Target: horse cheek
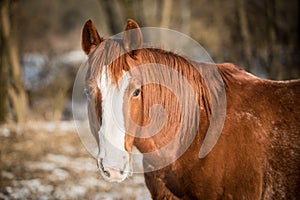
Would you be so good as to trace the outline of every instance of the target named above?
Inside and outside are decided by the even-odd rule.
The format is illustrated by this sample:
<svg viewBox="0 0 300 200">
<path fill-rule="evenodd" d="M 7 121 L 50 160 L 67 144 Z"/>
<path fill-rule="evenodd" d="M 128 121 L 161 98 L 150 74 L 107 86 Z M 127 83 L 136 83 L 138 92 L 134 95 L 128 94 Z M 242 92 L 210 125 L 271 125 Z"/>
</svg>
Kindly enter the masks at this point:
<svg viewBox="0 0 300 200">
<path fill-rule="evenodd" d="M 123 107 L 123 112 L 129 112 L 129 116 L 128 114 L 123 114 L 131 119 L 125 119 L 126 134 L 125 137 L 125 150 L 130 153 L 134 144 L 135 136 L 134 136 L 138 130 L 137 131 L 137 127 L 141 126 L 142 117 L 141 112 L 142 106 L 140 100 L 137 98 L 131 98 L 129 102 L 129 107 L 126 108 L 126 105 L 124 109 Z"/>
<path fill-rule="evenodd" d="M 130 102 L 130 115 L 131 119 L 135 125 L 140 126 L 142 126 L 143 112 L 141 99 L 139 97 L 137 98 L 132 98 Z"/>
</svg>

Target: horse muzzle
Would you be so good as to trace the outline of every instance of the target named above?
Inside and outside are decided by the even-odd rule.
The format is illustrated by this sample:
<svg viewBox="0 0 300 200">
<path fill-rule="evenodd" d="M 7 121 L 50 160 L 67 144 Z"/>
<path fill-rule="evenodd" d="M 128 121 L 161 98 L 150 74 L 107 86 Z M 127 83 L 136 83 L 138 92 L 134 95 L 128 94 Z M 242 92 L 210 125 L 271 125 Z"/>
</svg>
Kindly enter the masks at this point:
<svg viewBox="0 0 300 200">
<path fill-rule="evenodd" d="M 105 165 L 103 163 L 103 159 L 99 159 L 98 162 L 98 168 L 100 171 L 100 173 L 104 179 L 105 180 L 109 182 L 115 182 L 119 183 L 125 180 L 127 177 L 132 175 L 132 171 L 129 166 L 130 165 L 126 163 L 123 169 L 119 169 L 116 167 L 105 167 Z"/>
</svg>

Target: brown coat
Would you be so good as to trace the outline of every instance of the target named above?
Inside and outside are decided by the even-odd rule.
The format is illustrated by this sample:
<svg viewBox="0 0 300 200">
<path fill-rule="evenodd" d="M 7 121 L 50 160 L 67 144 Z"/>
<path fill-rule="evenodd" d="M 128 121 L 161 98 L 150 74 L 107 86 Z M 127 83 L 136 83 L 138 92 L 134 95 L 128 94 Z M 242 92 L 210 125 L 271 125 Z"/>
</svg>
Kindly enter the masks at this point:
<svg viewBox="0 0 300 200">
<path fill-rule="evenodd" d="M 88 84 L 94 92 L 92 100 L 97 110 L 101 103 L 100 95 L 95 83 L 107 56 L 111 56 L 124 49 L 130 52 L 123 55 L 109 65 L 108 70 L 115 84 L 122 74 L 122 70 L 127 71 L 144 63 L 158 63 L 170 66 L 187 77 L 197 92 L 196 96 L 201 108 L 200 123 L 196 138 L 180 158 L 171 164 L 159 170 L 145 173 L 145 180 L 153 199 L 235 199 L 239 200 L 244 199 L 254 200 L 263 199 L 300 199 L 300 80 L 290 81 L 272 81 L 259 79 L 231 64 L 218 64 L 217 68 L 225 85 L 227 105 L 225 123 L 220 138 L 210 153 L 205 157 L 200 159 L 198 154 L 210 122 L 210 102 L 206 87 L 201 77 L 192 70 L 185 59 L 171 53 L 153 49 L 143 49 L 136 51 L 129 51 L 132 45 L 135 49 L 142 41 L 138 25 L 133 20 L 129 20 L 125 30 L 136 29 L 136 35 L 124 36 L 123 40 L 111 40 L 102 45 L 104 39 L 99 36 L 92 22 L 88 21 L 84 27 L 82 43 L 83 50 L 90 55 L 89 62 L 93 64 L 87 75 Z M 167 123 L 167 128 L 162 130 L 162 134 L 148 139 L 141 139 L 128 136 L 125 142 L 125 148 L 129 153 L 133 144 L 143 153 L 153 151 L 167 143 L 172 135 L 172 123 Z M 143 95 L 132 103 L 136 107 L 132 110 L 133 120 L 142 125 L 146 124 L 144 117 L 148 115 L 149 109 L 143 109 L 147 101 L 147 87 L 143 87 Z M 159 102 L 167 106 L 166 110 L 172 112 L 177 111 L 163 99 L 163 95 L 157 94 Z M 94 127 L 96 134 L 101 124 L 101 112 L 93 114 L 91 120 L 98 120 L 98 124 Z M 144 159 L 144 167 L 148 168 L 149 162 Z M 174 116 L 171 120 L 178 120 L 178 116 Z M 165 92 L 166 97 L 172 96 Z M 155 90 L 149 96 L 154 96 Z"/>
</svg>

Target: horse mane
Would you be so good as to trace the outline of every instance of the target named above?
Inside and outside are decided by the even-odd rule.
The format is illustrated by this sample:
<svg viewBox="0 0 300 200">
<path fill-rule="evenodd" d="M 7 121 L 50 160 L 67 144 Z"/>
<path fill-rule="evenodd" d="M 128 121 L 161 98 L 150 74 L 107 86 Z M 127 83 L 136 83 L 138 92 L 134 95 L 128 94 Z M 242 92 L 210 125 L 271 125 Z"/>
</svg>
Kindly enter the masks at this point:
<svg viewBox="0 0 300 200">
<path fill-rule="evenodd" d="M 226 67 L 209 63 L 200 63 L 192 61 L 178 54 L 160 49 L 150 47 L 137 50 L 139 58 L 143 61 L 143 64 L 158 64 L 168 66 L 175 70 L 188 79 L 188 80 L 193 87 L 196 95 L 202 103 L 202 105 L 209 118 L 211 114 L 211 100 L 212 96 L 217 97 L 217 95 L 223 85 L 211 72 L 213 67 L 217 66 L 224 81 L 225 85 L 230 78 L 232 70 L 237 70 L 230 67 Z M 104 66 L 107 66 L 106 75 L 110 79 L 112 84 L 118 84 L 118 81 L 122 75 L 124 70 L 129 71 L 135 59 L 134 58 L 128 59 L 129 55 L 124 49 L 122 39 L 107 39 L 100 43 L 96 48 L 89 56 L 89 67 L 86 78 L 88 90 L 92 91 L 92 93 L 99 93 L 97 85 L 97 81 L 101 76 Z M 213 81 L 213 88 L 209 91 L 205 82 L 202 76 L 203 74 L 206 76 L 211 76 L 206 79 Z M 198 68 L 196 70 L 194 66 Z"/>
</svg>

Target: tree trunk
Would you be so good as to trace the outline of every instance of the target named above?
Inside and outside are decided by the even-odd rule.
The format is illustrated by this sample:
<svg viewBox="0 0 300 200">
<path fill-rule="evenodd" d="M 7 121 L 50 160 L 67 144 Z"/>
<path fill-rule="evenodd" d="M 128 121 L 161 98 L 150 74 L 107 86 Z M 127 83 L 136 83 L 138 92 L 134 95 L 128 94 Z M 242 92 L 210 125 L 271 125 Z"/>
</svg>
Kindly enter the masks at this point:
<svg viewBox="0 0 300 200">
<path fill-rule="evenodd" d="M 23 86 L 21 67 L 19 60 L 18 49 L 14 35 L 11 27 L 11 23 L 9 13 L 9 1 L 5 0 L 0 1 L 1 7 L 1 36 L 3 44 L 2 47 L 5 50 L 2 52 L 3 58 L 2 62 L 4 63 L 1 70 L 5 72 L 8 82 L 5 83 L 5 87 L 7 87 L 8 100 L 9 100 L 12 107 L 14 119 L 18 122 L 25 122 L 27 115 L 27 96 Z"/>
<path fill-rule="evenodd" d="M 239 20 L 241 31 L 241 35 L 243 39 L 243 48 L 245 55 L 245 62 L 246 64 L 245 69 L 250 72 L 253 72 L 253 68 L 251 60 L 252 60 L 252 48 L 250 34 L 248 22 L 246 4 L 246 0 L 237 0 L 237 5 Z"/>
<path fill-rule="evenodd" d="M 181 32 L 185 33 L 186 35 L 190 35 L 191 28 L 191 4 L 190 0 L 181 0 L 180 3 L 181 7 L 181 11 L 180 12 L 182 21 L 181 28 Z"/>
<path fill-rule="evenodd" d="M 130 18 L 138 22 L 141 27 L 146 26 L 146 24 L 144 16 L 143 5 L 143 1 L 127 0 L 121 1 L 122 3 L 122 7 L 123 7 L 125 12 L 125 16 L 126 18 Z"/>
<path fill-rule="evenodd" d="M 154 27 L 159 25 L 160 19 L 160 7 L 161 1 L 159 0 L 144 0 L 143 2 L 143 6 L 145 25 L 147 26 Z"/>
<path fill-rule="evenodd" d="M 162 12 L 161 27 L 165 28 L 169 28 L 170 27 L 172 6 L 172 0 L 165 0 L 163 1 Z"/>
<path fill-rule="evenodd" d="M 2 31 L 0 31 L 0 123 L 6 121 L 8 112 L 7 91 L 7 78 L 8 74 L 7 69 L 8 69 L 7 65 L 6 54 L 5 56 L 4 40 L 3 36 Z M 0 25 L 0 30 L 4 30 L 3 29 L 2 26 L 2 22 Z"/>
<path fill-rule="evenodd" d="M 113 0 L 100 0 L 98 1 L 101 7 L 102 5 L 103 9 L 102 9 L 105 13 L 105 14 L 108 24 L 109 29 L 111 34 L 116 34 L 122 31 L 122 27 L 124 26 L 120 20 L 119 19 L 119 14 L 121 13 L 117 13 L 118 11 L 118 5 L 116 5 L 120 2 Z"/>
<path fill-rule="evenodd" d="M 271 79 L 275 79 L 280 80 L 283 78 L 283 69 L 282 64 L 279 58 L 280 58 L 280 46 L 278 40 L 278 32 L 276 22 L 277 22 L 276 15 L 276 1 L 274 0 L 266 0 L 266 7 L 267 25 L 268 37 L 267 35 L 268 41 L 268 67 L 267 69 L 269 78 Z"/>
</svg>

